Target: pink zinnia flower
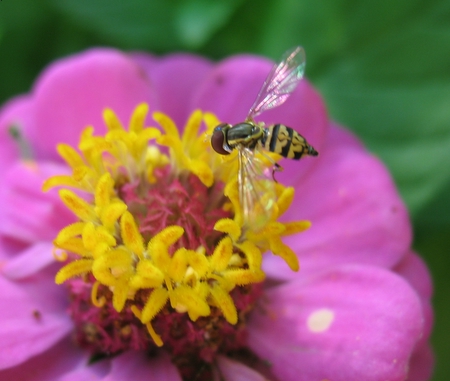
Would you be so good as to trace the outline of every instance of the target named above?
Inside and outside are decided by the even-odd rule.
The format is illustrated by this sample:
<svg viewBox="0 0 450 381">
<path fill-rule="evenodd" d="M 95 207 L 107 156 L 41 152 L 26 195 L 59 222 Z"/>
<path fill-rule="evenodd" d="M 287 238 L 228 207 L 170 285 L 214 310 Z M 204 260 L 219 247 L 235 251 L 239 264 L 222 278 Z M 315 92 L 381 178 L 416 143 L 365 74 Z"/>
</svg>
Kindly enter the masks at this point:
<svg viewBox="0 0 450 381">
<path fill-rule="evenodd" d="M 282 160 L 284 171 L 278 175 L 278 211 L 261 233 L 240 230 L 238 201 L 229 174 L 198 129 L 211 130 L 219 120 L 233 124 L 243 120 L 272 64 L 266 60 L 250 56 L 235 56 L 216 65 L 197 57 L 177 54 L 158 59 L 145 54 L 129 55 L 106 49 L 97 49 L 53 63 L 40 77 L 31 93 L 7 102 L 0 114 L 0 211 L 0 251 L 2 266 L 0 301 L 0 380 L 219 380 L 326 380 L 335 381 L 428 380 L 433 361 L 428 340 L 432 324 L 431 283 L 426 266 L 411 249 L 411 225 L 405 208 L 386 169 L 351 134 L 329 120 L 319 94 L 304 80 L 285 104 L 263 115 L 265 123 L 284 123 L 302 133 L 320 153 L 319 157 L 298 162 Z M 129 129 L 121 126 L 130 119 Z M 69 260 L 62 265 L 54 259 Z M 147 103 L 154 115 L 149 117 Z"/>
</svg>

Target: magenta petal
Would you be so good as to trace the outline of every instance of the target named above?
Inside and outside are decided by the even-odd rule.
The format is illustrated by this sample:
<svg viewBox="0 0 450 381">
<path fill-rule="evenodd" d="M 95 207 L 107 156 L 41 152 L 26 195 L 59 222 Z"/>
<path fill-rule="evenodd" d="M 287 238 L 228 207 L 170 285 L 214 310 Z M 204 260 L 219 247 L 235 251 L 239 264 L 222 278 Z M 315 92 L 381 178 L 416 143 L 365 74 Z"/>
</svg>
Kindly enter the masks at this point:
<svg viewBox="0 0 450 381">
<path fill-rule="evenodd" d="M 21 134 L 26 135 L 25 129 L 33 124 L 31 113 L 32 102 L 30 96 L 20 96 L 9 101 L 0 111 L 0 177 L 2 179 L 9 166 L 19 159 L 21 153 L 17 142 L 13 138 L 9 130 L 12 126 L 18 128 Z"/>
<path fill-rule="evenodd" d="M 2 311 L 2 323 L 0 327 L 0 370 L 19 364 L 49 348 L 70 332 L 72 325 L 70 318 L 66 315 L 61 288 L 56 286 L 47 272 L 26 281 L 13 283 L 0 276 L 0 311 Z"/>
<path fill-rule="evenodd" d="M 151 380 L 160 381 L 182 381 L 174 365 L 172 364 L 168 355 L 162 354 L 156 358 L 149 357 L 145 352 L 129 351 L 111 360 L 112 368 L 110 372 L 102 381 L 127 381 L 131 380 L 136 381 L 147 381 Z"/>
<path fill-rule="evenodd" d="M 78 55 L 60 60 L 50 66 L 41 76 L 35 87 L 34 93 L 35 109 L 35 128 L 29 132 L 29 138 L 33 141 L 37 156 L 41 159 L 54 159 L 58 157 L 55 150 L 56 143 L 64 142 L 76 147 L 81 130 L 88 125 L 93 125 L 99 133 L 105 132 L 105 128 L 101 112 L 106 107 L 112 108 L 124 124 L 128 123 L 129 118 L 136 105 L 141 102 L 152 102 L 153 97 L 148 80 L 139 67 L 127 54 L 111 49 L 93 49 Z"/>
<path fill-rule="evenodd" d="M 52 254 L 53 248 L 53 244 L 50 242 L 39 242 L 29 247 L 17 256 L 7 261 L 2 267 L 2 271 L 5 276 L 10 279 L 19 279 L 27 277 L 39 271 L 55 261 L 55 259 Z"/>
<path fill-rule="evenodd" d="M 63 205 L 56 192 L 43 193 L 42 188 L 43 181 L 55 172 L 64 173 L 68 170 L 61 166 L 43 163 L 37 164 L 29 164 L 18 162 L 6 175 L 3 181 L 3 186 L 0 190 L 0 209 L 2 213 L 0 217 L 0 233 L 24 242 L 51 241 L 62 227 L 72 222 L 74 218 L 71 212 Z"/>
<path fill-rule="evenodd" d="M 406 279 L 411 285 L 419 294 L 423 300 L 429 301 L 432 295 L 433 291 L 433 286 L 431 276 L 427 267 L 423 260 L 414 252 L 409 252 L 403 259 L 400 263 L 395 266 L 394 270 Z"/>
<path fill-rule="evenodd" d="M 236 123 L 242 121 L 247 115 L 250 108 L 272 65 L 268 60 L 251 56 L 235 56 L 221 62 L 209 73 L 204 82 L 198 89 L 194 102 L 195 106 L 205 111 L 210 111 L 215 113 L 221 121 L 225 121 L 229 123 Z"/>
<path fill-rule="evenodd" d="M 100 363 L 88 364 L 87 360 L 84 364 L 82 364 L 76 369 L 66 374 L 62 377 L 57 379 L 60 381 L 103 381 L 104 375 L 108 373 L 108 371 L 105 367 L 104 362 Z"/>
<path fill-rule="evenodd" d="M 0 380 L 23 381 L 70 381 L 64 377 L 68 373 L 84 364 L 86 367 L 87 361 L 86 356 L 81 349 L 74 346 L 71 339 L 67 338 L 62 340 L 45 352 L 41 353 L 25 362 L 11 368 L 0 371 Z M 72 380 L 92 381 L 100 379 L 99 378 L 80 378 Z"/>
<path fill-rule="evenodd" d="M 264 381 L 267 379 L 261 375 L 243 364 L 223 356 L 219 356 L 217 361 L 220 372 L 221 378 L 227 381 Z"/>
<path fill-rule="evenodd" d="M 146 72 L 157 95 L 157 102 L 154 106 L 157 110 L 165 113 L 171 117 L 180 128 L 185 124 L 189 114 L 193 111 L 192 102 L 193 93 L 206 75 L 208 74 L 212 66 L 210 62 L 200 57 L 186 54 L 174 54 L 158 59 L 141 53 L 134 56 L 137 61 Z"/>
<path fill-rule="evenodd" d="M 288 221 L 306 219 L 312 222 L 312 227 L 303 233 L 285 238 L 283 241 L 297 253 L 303 271 L 314 271 L 335 264 L 352 262 L 371 264 L 390 268 L 400 261 L 403 256 L 408 250 L 411 243 L 411 227 L 407 211 L 396 189 L 393 181 L 386 169 L 378 159 L 368 154 L 348 138 L 349 132 L 334 127 L 322 154 L 317 158 L 317 163 L 305 178 L 296 183 L 296 194 L 291 207 L 284 217 Z M 284 267 L 274 264 L 275 260 L 269 258 L 264 268 L 271 276 L 283 278 L 296 276 L 295 274 L 286 272 Z"/>
<path fill-rule="evenodd" d="M 433 371 L 434 363 L 434 358 L 432 348 L 428 342 L 424 342 L 413 354 L 411 358 L 410 364 L 410 368 L 408 377 L 405 381 L 430 381 Z"/>
<path fill-rule="evenodd" d="M 413 252 L 409 252 L 399 264 L 394 269 L 397 273 L 406 279 L 419 295 L 422 305 L 424 317 L 424 331 L 421 340 L 416 349 L 418 353 L 413 356 L 418 358 L 424 368 L 431 372 L 434 362 L 431 352 L 431 349 L 425 349 L 429 346 L 428 342 L 433 325 L 434 319 L 433 309 L 431 303 L 432 289 L 433 291 L 431 276 L 424 262 L 418 255 Z M 430 360 L 426 365 L 425 361 L 427 358 Z M 421 374 L 420 369 L 415 370 Z"/>
<path fill-rule="evenodd" d="M 409 252 L 399 264 L 393 270 L 406 279 L 417 292 L 421 300 L 425 316 L 425 326 L 424 339 L 426 340 L 431 332 L 431 330 L 433 323 L 433 312 L 431 303 L 431 299 L 433 288 L 431 277 L 428 269 L 422 259 L 418 255 L 413 252 Z"/>
<path fill-rule="evenodd" d="M 280 379 L 286 381 L 308 381 L 313 380 L 354 381 L 404 380 L 407 374 L 410 357 L 423 331 L 423 317 L 419 299 L 416 293 L 403 279 L 384 269 L 369 266 L 347 265 L 336 268 L 308 278 L 289 283 L 269 290 L 264 298 L 268 303 L 260 309 L 264 313 L 254 314 L 249 322 L 249 345 L 262 360 L 266 360 L 272 364 L 273 373 Z"/>
</svg>

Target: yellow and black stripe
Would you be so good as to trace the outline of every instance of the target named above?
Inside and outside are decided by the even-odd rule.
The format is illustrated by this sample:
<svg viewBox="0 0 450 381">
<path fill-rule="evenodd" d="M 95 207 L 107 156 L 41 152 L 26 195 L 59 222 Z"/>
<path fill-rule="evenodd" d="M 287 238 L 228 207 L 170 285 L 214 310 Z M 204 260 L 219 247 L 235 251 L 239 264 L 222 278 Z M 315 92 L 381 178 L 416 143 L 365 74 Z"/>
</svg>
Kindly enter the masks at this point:
<svg viewBox="0 0 450 381">
<path fill-rule="evenodd" d="M 311 146 L 307 142 L 301 135 L 291 128 L 281 124 L 275 124 L 266 128 L 267 132 L 261 142 L 264 148 L 269 151 L 276 153 L 284 157 L 296 160 L 300 159 L 305 155 L 317 156 L 317 151 Z"/>
</svg>

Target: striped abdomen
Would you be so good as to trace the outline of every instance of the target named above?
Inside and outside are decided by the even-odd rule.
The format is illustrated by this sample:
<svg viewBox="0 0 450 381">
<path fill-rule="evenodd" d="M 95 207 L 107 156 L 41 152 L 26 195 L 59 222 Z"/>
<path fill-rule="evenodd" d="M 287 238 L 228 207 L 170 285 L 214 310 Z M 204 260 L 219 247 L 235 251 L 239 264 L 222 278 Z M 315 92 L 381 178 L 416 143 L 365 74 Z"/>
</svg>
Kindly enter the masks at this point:
<svg viewBox="0 0 450 381">
<path fill-rule="evenodd" d="M 296 160 L 300 159 L 306 155 L 317 156 L 318 152 L 311 146 L 307 142 L 304 137 L 291 128 L 281 124 L 276 124 L 265 128 L 266 132 L 261 140 L 264 149 L 278 154 L 284 157 Z"/>
</svg>

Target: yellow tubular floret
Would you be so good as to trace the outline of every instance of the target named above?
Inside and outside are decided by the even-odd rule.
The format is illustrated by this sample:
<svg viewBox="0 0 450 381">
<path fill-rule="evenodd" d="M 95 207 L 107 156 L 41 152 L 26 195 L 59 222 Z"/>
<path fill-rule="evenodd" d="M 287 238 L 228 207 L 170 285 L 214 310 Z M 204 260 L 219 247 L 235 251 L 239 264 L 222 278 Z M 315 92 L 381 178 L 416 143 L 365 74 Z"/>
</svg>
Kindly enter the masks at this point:
<svg viewBox="0 0 450 381">
<path fill-rule="evenodd" d="M 120 121 L 117 117 L 115 113 L 110 109 L 108 108 L 104 110 L 103 114 L 103 118 L 107 127 L 109 131 L 122 130 L 123 130 L 123 127 Z"/>
<path fill-rule="evenodd" d="M 120 222 L 122 240 L 127 248 L 131 249 L 129 250 L 138 256 L 143 260 L 144 249 L 144 245 L 143 238 L 141 235 L 134 219 L 130 212 L 127 211 L 123 213 Z"/>
<path fill-rule="evenodd" d="M 141 320 L 143 323 L 147 323 L 151 321 L 160 311 L 165 305 L 168 300 L 169 296 L 168 291 L 164 288 L 157 288 L 152 291 L 141 313 Z"/>
<path fill-rule="evenodd" d="M 85 222 L 76 222 L 65 227 L 60 231 L 54 241 L 58 245 L 62 244 L 67 241 L 71 238 L 81 235 L 85 226 Z"/>
<path fill-rule="evenodd" d="M 68 279 L 77 276 L 81 275 L 90 271 L 92 267 L 93 261 L 92 259 L 79 259 L 68 264 L 61 268 L 56 275 L 55 280 L 56 284 L 60 284 L 64 283 Z"/>
<path fill-rule="evenodd" d="M 95 204 L 99 207 L 103 207 L 107 206 L 110 202 L 111 196 L 113 196 L 113 188 L 114 182 L 111 177 L 110 173 L 107 172 L 100 177 L 97 184 L 95 191 Z"/>
<path fill-rule="evenodd" d="M 54 241 L 54 245 L 59 248 L 65 250 L 83 257 L 91 257 L 93 253 L 89 250 L 85 248 L 82 238 L 78 237 L 69 237 L 71 238 L 67 238 L 64 242 L 58 243 Z"/>
<path fill-rule="evenodd" d="M 72 169 L 85 165 L 85 161 L 83 159 L 76 150 L 72 147 L 66 144 L 57 144 L 57 151 L 59 154 L 66 162 Z"/>
<path fill-rule="evenodd" d="M 145 120 L 147 116 L 149 110 L 149 106 L 145 103 L 140 103 L 135 109 L 131 117 L 129 124 L 129 131 L 137 134 L 141 132 L 144 128 Z"/>
<path fill-rule="evenodd" d="M 197 316 L 208 316 L 210 313 L 210 307 L 202 296 L 195 292 L 191 287 L 184 285 L 179 285 L 170 295 L 170 299 L 172 307 L 176 310 L 182 312 L 187 312 L 191 311 Z"/>
<path fill-rule="evenodd" d="M 237 311 L 235 306 L 233 300 L 229 294 L 216 284 L 211 289 L 211 293 L 214 299 L 219 307 L 222 311 L 226 320 L 231 324 L 236 324 L 238 319 Z"/>
<path fill-rule="evenodd" d="M 216 247 L 210 259 L 210 267 L 220 272 L 226 269 L 230 261 L 231 257 L 233 253 L 233 248 L 232 241 L 230 237 L 226 237 L 220 241 Z"/>
<path fill-rule="evenodd" d="M 116 311 L 120 312 L 123 308 L 127 299 L 129 289 L 128 282 L 124 280 L 120 280 L 114 287 L 113 292 L 113 306 Z"/>
<path fill-rule="evenodd" d="M 85 221 L 91 221 L 96 219 L 96 214 L 95 216 L 94 208 L 87 202 L 70 190 L 63 189 L 59 191 L 60 198 L 63 202 L 80 220 Z"/>
<path fill-rule="evenodd" d="M 139 261 L 136 267 L 136 275 L 133 276 L 130 281 L 130 286 L 135 289 L 148 288 L 154 288 L 161 287 L 164 281 L 164 273 L 149 260 L 149 259 L 145 259 Z"/>
<path fill-rule="evenodd" d="M 168 268 L 167 271 L 168 276 L 175 282 L 181 283 L 187 271 L 188 263 L 187 252 L 189 251 L 184 247 L 177 250 L 172 257 L 172 259 Z"/>
</svg>

